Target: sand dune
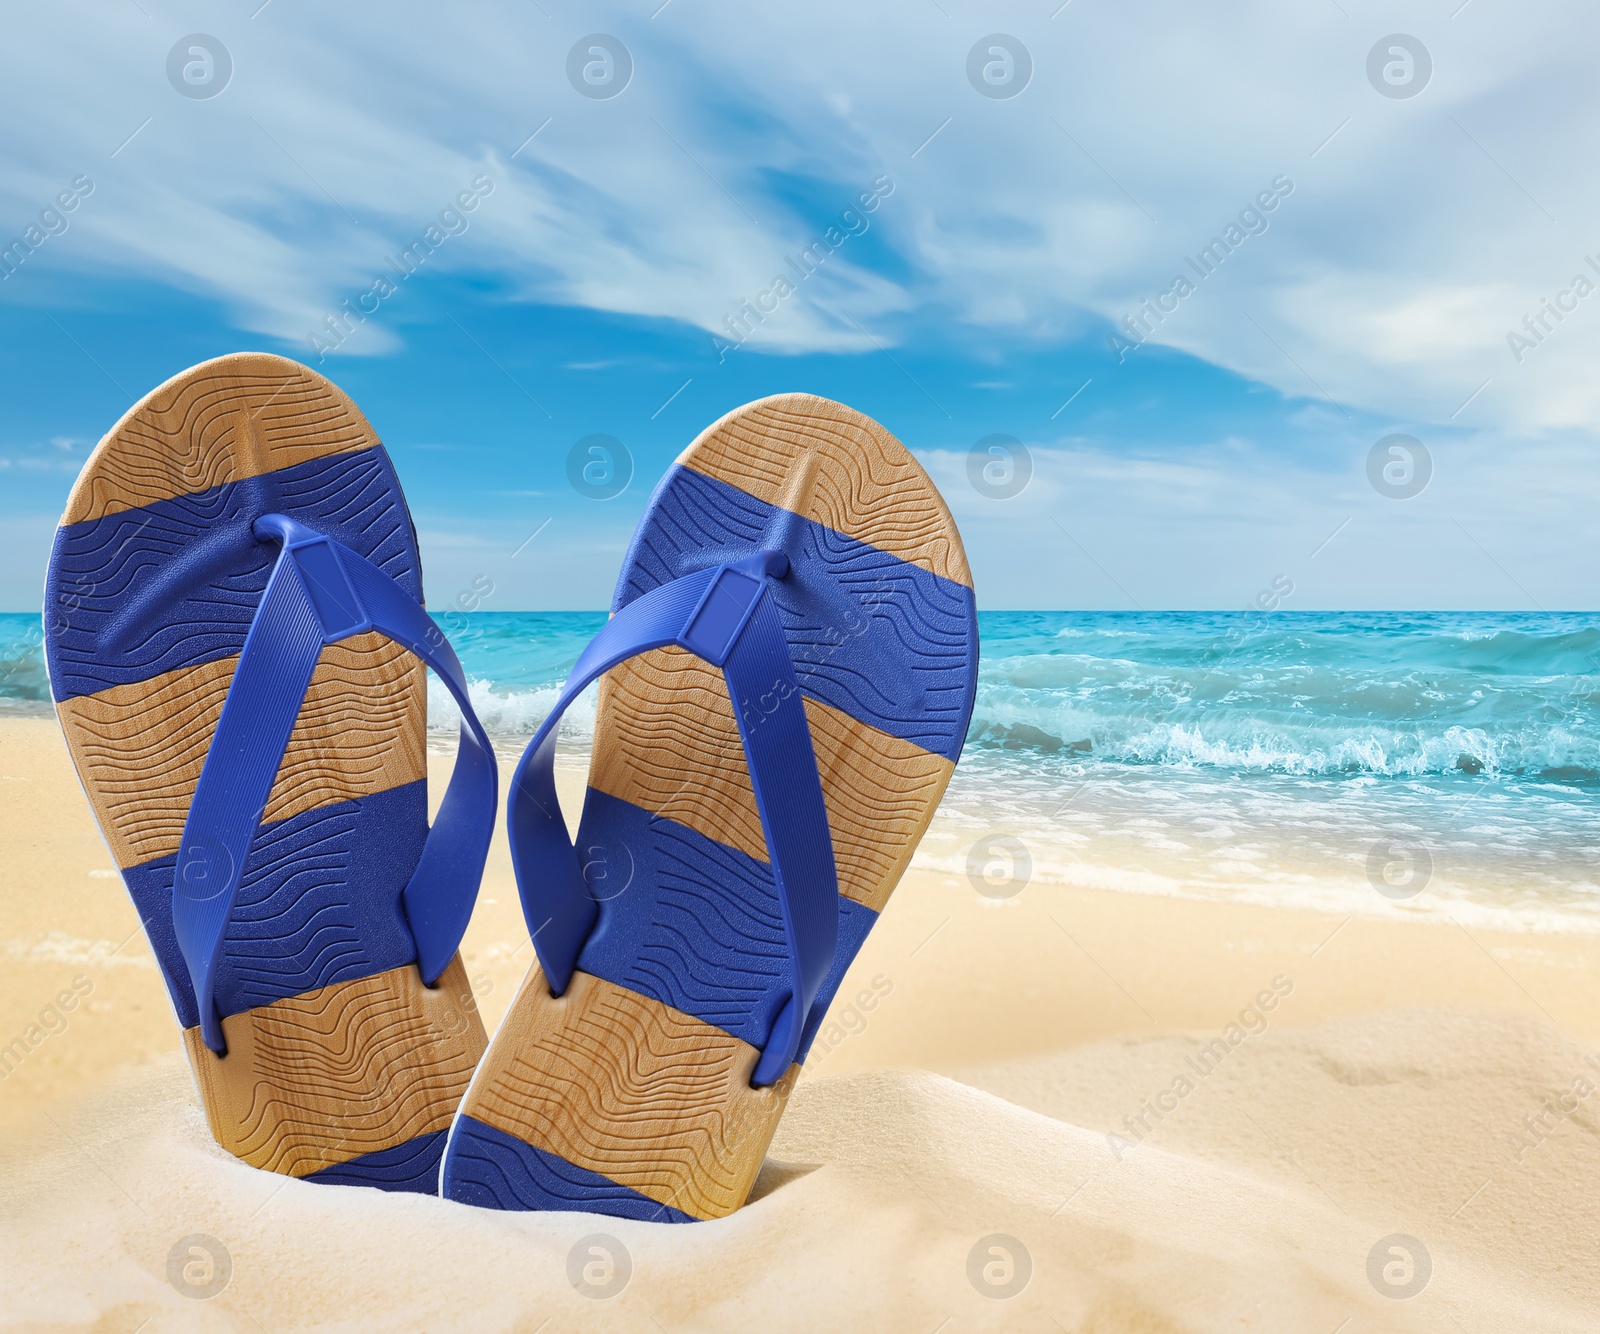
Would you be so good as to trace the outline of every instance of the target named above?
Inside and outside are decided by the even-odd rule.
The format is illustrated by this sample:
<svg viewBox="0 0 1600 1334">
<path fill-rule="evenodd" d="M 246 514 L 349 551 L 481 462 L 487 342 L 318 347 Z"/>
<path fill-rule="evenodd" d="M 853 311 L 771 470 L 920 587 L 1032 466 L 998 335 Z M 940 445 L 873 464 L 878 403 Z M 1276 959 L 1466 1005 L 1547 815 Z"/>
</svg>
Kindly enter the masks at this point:
<svg viewBox="0 0 1600 1334">
<path fill-rule="evenodd" d="M 724 1222 L 670 1228 L 578 1215 L 504 1216 L 425 1198 L 313 1186 L 244 1168 L 210 1143 L 178 1059 L 104 1090 L 68 1117 L 55 1113 L 5 1153 L 4 1326 L 31 1329 L 398 1329 L 516 1331 L 551 1329 L 1053 1329 L 1073 1331 L 1593 1330 L 1600 1275 L 1597 1121 L 1585 1105 L 1518 1164 L 1505 1137 L 1583 1065 L 1584 1049 L 1558 1031 L 1520 1019 L 1412 1012 L 1266 1034 L 1231 1069 L 1225 1064 L 1136 1148 L 1111 1147 L 1106 1132 L 1200 1048 L 1199 1039 L 1173 1037 L 1104 1044 L 972 1072 L 974 1086 L 922 1071 L 881 1071 L 807 1080 L 799 1087 L 751 1206 Z M 1428 1286 L 1409 1301 L 1380 1296 L 1366 1274 L 1372 1245 L 1393 1232 L 1419 1237 L 1432 1260 Z M 167 1277 L 169 1251 L 192 1233 L 220 1240 L 232 1262 L 228 1285 L 212 1299 L 187 1298 Z M 590 1233 L 618 1240 L 632 1259 L 628 1283 L 612 1298 L 585 1298 L 568 1282 L 568 1253 Z M 973 1246 L 996 1233 L 1023 1243 L 1032 1273 L 1016 1297 L 989 1299 L 967 1277 Z M 1491 1168 L 1490 1184 L 1459 1208 Z"/>
<path fill-rule="evenodd" d="M 1595 1295 L 1600 1289 L 1600 1054 L 1544 1022 L 1443 1011 L 1411 1011 L 1354 1018 L 1264 1037 L 1244 1061 L 1222 1066 L 1124 1160 L 1133 1161 L 1150 1146 L 1255 1177 L 1378 1227 L 1420 1236 L 1433 1252 L 1440 1301 L 1450 1310 L 1452 1274 L 1468 1272 L 1508 1290 L 1535 1289 L 1589 1310 L 1588 1328 L 1597 1327 Z M 1020 1062 L 972 1072 L 972 1082 L 1049 1116 L 1113 1129 L 1194 1052 L 1198 1043 L 1177 1038 L 1089 1047 L 1040 1061 Z M 1454 1312 L 1466 1329 L 1477 1327 L 1458 1309 Z M 1563 1093 L 1575 1109 L 1564 1116 Z"/>
</svg>

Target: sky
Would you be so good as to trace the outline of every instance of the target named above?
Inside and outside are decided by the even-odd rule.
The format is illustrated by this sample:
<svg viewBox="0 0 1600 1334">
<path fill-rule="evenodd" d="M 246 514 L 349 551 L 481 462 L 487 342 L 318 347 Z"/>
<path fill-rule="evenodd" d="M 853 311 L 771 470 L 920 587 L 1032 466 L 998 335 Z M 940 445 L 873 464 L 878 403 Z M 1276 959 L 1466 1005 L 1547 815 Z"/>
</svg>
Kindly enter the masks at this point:
<svg viewBox="0 0 1600 1334">
<path fill-rule="evenodd" d="M 0 58 L 0 238 L 40 238 L 0 257 L 0 610 L 37 609 L 50 537 L 82 460 L 132 402 L 195 361 L 242 349 L 302 359 L 352 393 L 392 454 L 420 529 L 430 607 L 478 589 L 488 610 L 603 608 L 650 490 L 681 449 L 724 412 L 770 392 L 815 391 L 873 415 L 918 454 L 959 519 L 982 608 L 1416 608 L 1595 609 L 1600 538 L 1600 114 L 1600 19 L 1583 4 L 1075 0 L 715 5 L 694 0 L 314 7 L 300 0 L 106 0 L 16 8 Z M 596 434 L 621 443 L 620 492 L 596 497 L 569 481 L 569 456 Z M 440 243 L 401 281 L 401 254 L 432 227 Z"/>
</svg>

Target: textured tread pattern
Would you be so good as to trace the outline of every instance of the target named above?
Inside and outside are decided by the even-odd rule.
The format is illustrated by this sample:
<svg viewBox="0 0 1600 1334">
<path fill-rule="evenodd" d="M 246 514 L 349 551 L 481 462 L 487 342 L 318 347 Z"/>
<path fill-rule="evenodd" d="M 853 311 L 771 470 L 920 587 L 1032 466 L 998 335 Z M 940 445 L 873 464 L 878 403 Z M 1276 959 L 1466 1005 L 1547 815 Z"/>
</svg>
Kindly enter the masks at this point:
<svg viewBox="0 0 1600 1334">
<path fill-rule="evenodd" d="M 584 1208 L 636 1218 L 637 1195 L 704 1219 L 729 1214 L 746 1199 L 799 1066 L 770 1090 L 752 1090 L 747 1082 L 774 1020 L 788 964 L 783 921 L 733 710 L 757 726 L 766 700 L 730 700 L 723 675 L 681 650 L 665 649 L 635 658 L 602 678 L 589 790 L 576 844 L 600 912 L 566 996 L 552 1001 L 537 970 L 516 999 L 462 1108 L 441 1175 L 445 1195 L 508 1208 Z M 903 872 L 945 789 L 967 731 L 976 685 L 977 627 L 969 570 L 952 517 L 921 468 L 890 434 L 852 410 L 803 394 L 751 403 L 705 431 L 658 487 L 624 562 L 612 611 L 681 575 L 765 550 L 785 551 L 791 571 L 770 589 L 799 679 L 841 878 L 839 947 L 802 1033 L 802 1060 L 853 958 Z"/>
<path fill-rule="evenodd" d="M 195 493 L 332 454 L 372 447 L 378 439 L 350 398 L 324 378 L 283 357 L 243 353 L 217 359 L 163 384 L 135 404 L 108 434 L 73 488 L 62 523 L 72 524 L 160 501 Z"/>
<path fill-rule="evenodd" d="M 799 1069 L 794 1067 L 772 1088 L 754 1090 L 748 1083 L 758 1057 L 756 1049 L 693 1017 L 579 971 L 561 999 L 552 998 L 537 966 L 526 979 L 463 1106 L 461 1113 L 643 1196 L 700 1219 L 726 1216 L 744 1204 Z"/>
<path fill-rule="evenodd" d="M 452 1189 L 449 1197 L 462 1203 L 503 1210 L 599 1212 L 645 1222 L 695 1222 L 683 1211 L 671 1208 L 464 1114 L 457 1121 L 451 1133 L 450 1154 Z"/>
<path fill-rule="evenodd" d="M 763 1002 L 787 971 L 787 948 L 773 880 L 768 866 L 667 820 L 651 821 L 655 908 L 620 981 L 633 990 L 660 1000 L 748 1042 L 762 1041 L 774 1016 Z"/>
<path fill-rule="evenodd" d="M 688 828 L 592 789 L 586 798 L 585 825 L 604 829 L 604 843 L 584 843 L 583 855 L 591 890 L 599 900 L 599 919 L 579 954 L 577 966 L 585 972 L 655 999 L 756 1046 L 765 1042 L 777 1003 L 775 993 L 787 967 L 786 938 L 770 866 Z"/>
<path fill-rule="evenodd" d="M 132 866 L 177 852 L 185 821 L 238 659 L 230 657 L 62 701 L 58 708 L 73 758 L 119 866 Z M 264 823 L 280 821 L 319 807 L 410 783 L 426 777 L 426 670 L 411 654 L 380 635 L 369 633 L 324 647 L 263 816 Z"/>
<path fill-rule="evenodd" d="M 240 653 L 278 554 L 276 544 L 258 542 L 252 530 L 255 519 L 269 512 L 287 513 L 349 545 L 370 560 L 420 601 L 422 594 L 415 539 L 394 472 L 381 447 L 340 454 L 223 485 L 211 491 L 161 501 L 59 529 L 52 554 L 46 612 L 51 688 L 57 702 Z M 89 471 L 108 457 L 98 450 L 85 467 Z"/>
<path fill-rule="evenodd" d="M 390 1191 L 435 1195 L 437 1190 L 439 1167 L 448 1131 L 440 1130 L 424 1134 L 390 1149 L 377 1150 L 308 1174 L 306 1179 L 323 1184 L 358 1186 L 364 1185 Z"/>
<path fill-rule="evenodd" d="M 947 506 L 904 446 L 878 423 L 847 406 L 809 394 L 776 395 L 729 413 L 703 433 L 678 461 L 771 505 L 799 514 L 844 535 L 894 555 L 953 582 L 972 586 L 970 569 Z"/>
<path fill-rule="evenodd" d="M 766 549 L 782 549 L 791 559 L 791 572 L 771 589 L 802 692 L 883 731 L 953 760 L 960 752 L 970 714 L 976 658 L 976 613 L 972 590 L 787 510 L 779 509 L 684 466 L 677 466 L 658 489 L 625 562 L 613 610 L 692 570 Z"/>
<path fill-rule="evenodd" d="M 400 968 L 292 997 L 222 1020 L 228 1051 L 220 1058 L 205 1047 L 197 1028 L 185 1029 L 185 1044 L 202 1091 L 213 1134 L 222 1146 L 253 1166 L 300 1177 L 446 1129 L 487 1043 L 459 955 L 431 989 L 423 986 L 415 967 Z"/>
<path fill-rule="evenodd" d="M 631 660 L 602 678 L 590 785 L 764 861 L 767 848 L 724 675 L 683 649 L 667 647 Z M 804 699 L 828 812 L 841 894 L 880 911 L 908 863 L 955 768 L 952 761 L 880 731 L 818 701 Z M 757 714 L 761 700 L 745 702 Z"/>
<path fill-rule="evenodd" d="M 592 788 L 587 797 L 585 824 L 604 831 L 605 843 L 584 843 L 583 855 L 592 893 L 599 899 L 599 919 L 578 957 L 578 968 L 709 1023 L 752 1045 L 764 1044 L 770 1030 L 777 987 L 786 967 L 787 947 L 771 869 L 766 862 Z M 845 971 L 878 915 L 876 911 L 840 894 L 839 946 L 802 1041 L 803 1053 Z"/>
<path fill-rule="evenodd" d="M 229 1016 L 337 982 L 349 981 L 415 962 L 418 954 L 399 896 L 418 862 L 426 833 L 427 786 L 421 781 L 350 802 L 318 808 L 258 830 L 246 861 L 217 972 L 215 999 L 220 1015 Z M 181 1023 L 187 1028 L 200 1020 L 186 963 L 173 930 L 171 905 L 177 854 L 122 872 L 166 980 Z"/>
<path fill-rule="evenodd" d="M 447 989 L 423 990 L 415 974 L 416 946 L 399 900 L 427 837 L 425 672 L 418 661 L 377 634 L 325 647 L 248 855 L 218 965 L 216 998 L 230 1052 L 220 1060 L 199 1041 L 197 1004 L 171 922 L 173 868 L 188 808 L 242 647 L 278 551 L 253 536 L 260 515 L 284 512 L 333 536 L 368 558 L 420 602 L 423 594 L 415 535 L 394 470 L 370 425 L 345 394 L 308 368 L 269 354 L 237 354 L 194 366 L 144 397 L 100 442 L 76 482 L 52 551 L 45 606 L 50 685 L 76 766 L 134 900 L 177 1009 L 210 1124 L 219 1142 L 255 1165 L 323 1180 L 433 1190 L 445 1128 L 485 1041 L 457 960 Z"/>
</svg>

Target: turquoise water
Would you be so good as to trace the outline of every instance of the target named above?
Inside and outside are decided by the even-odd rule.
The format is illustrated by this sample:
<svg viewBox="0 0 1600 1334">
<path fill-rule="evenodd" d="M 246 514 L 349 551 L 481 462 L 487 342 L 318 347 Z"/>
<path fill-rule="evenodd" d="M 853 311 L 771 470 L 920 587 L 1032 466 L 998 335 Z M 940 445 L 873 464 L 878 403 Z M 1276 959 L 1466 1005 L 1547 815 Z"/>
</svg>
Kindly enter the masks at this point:
<svg viewBox="0 0 1600 1334">
<path fill-rule="evenodd" d="M 1218 768 L 1243 773 L 1409 776 L 1452 773 L 1533 776 L 1583 784 L 1600 780 L 1600 619 L 1591 614 L 1377 613 L 1278 613 L 997 613 L 981 618 L 984 654 L 972 743 L 1050 752 L 1069 745 L 1110 763 Z"/>
<path fill-rule="evenodd" d="M 42 704 L 49 700 L 49 689 L 41 647 L 42 642 L 41 621 L 38 616 L 0 613 L 0 708 Z"/>
<path fill-rule="evenodd" d="M 1600 781 L 1600 619 L 1588 613 L 1146 613 L 994 612 L 981 614 L 981 682 L 968 747 L 1042 759 L 1065 754 L 1089 763 L 1226 771 L 1239 774 L 1522 777 L 1586 787 Z M 598 613 L 460 613 L 444 620 L 493 731 L 524 736 L 536 727 L 582 647 L 606 619 Z M 45 702 L 48 694 L 37 617 L 0 615 L 0 699 Z"/>
<path fill-rule="evenodd" d="M 1588 613 L 1013 613 L 984 616 L 979 696 L 965 758 L 921 858 L 958 875 L 996 838 L 1019 840 L 1035 879 L 1150 892 L 1299 904 L 1341 913 L 1448 915 L 1462 925 L 1600 930 L 1600 618 Z"/>
<path fill-rule="evenodd" d="M 1227 894 L 1345 909 L 1488 911 L 1500 925 L 1600 919 L 1600 616 L 1574 613 L 994 613 L 980 614 L 980 684 L 966 754 L 919 861 L 964 876 L 975 844 L 993 836 L 1020 840 L 1033 878 L 1171 893 Z M 509 741 L 532 732 L 604 613 L 474 613 L 445 618 L 485 724 Z M 0 706 L 37 711 L 48 697 L 36 617 L 0 616 Z M 1371 851 L 1379 843 L 1415 847 L 1430 864 L 1424 892 L 1409 898 L 1381 893 L 1372 884 Z M 568 737 L 581 743 L 593 726 L 592 696 L 569 713 Z M 448 700 L 433 691 L 434 723 L 449 726 Z"/>
</svg>

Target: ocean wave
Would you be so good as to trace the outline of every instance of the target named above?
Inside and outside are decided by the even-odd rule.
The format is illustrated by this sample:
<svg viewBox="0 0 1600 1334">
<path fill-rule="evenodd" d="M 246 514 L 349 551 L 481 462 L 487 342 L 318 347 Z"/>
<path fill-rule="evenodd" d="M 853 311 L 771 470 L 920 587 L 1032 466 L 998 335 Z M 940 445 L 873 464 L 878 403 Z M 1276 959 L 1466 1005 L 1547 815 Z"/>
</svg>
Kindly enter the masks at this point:
<svg viewBox="0 0 1600 1334">
<path fill-rule="evenodd" d="M 1054 632 L 1056 640 L 1094 639 L 1151 640 L 1158 637 L 1154 632 L 1142 631 L 1105 627 L 1094 627 L 1084 628 L 1065 626 Z"/>
<path fill-rule="evenodd" d="M 42 646 L 43 637 L 40 618 L 36 616 L 0 615 L 0 699 L 38 703 L 50 701 L 50 694 Z"/>
<path fill-rule="evenodd" d="M 1096 762 L 1298 775 L 1347 774 L 1412 777 L 1447 773 L 1528 775 L 1581 786 L 1600 780 L 1600 627 L 1593 616 L 1575 614 L 1458 613 L 1246 615 L 1229 613 L 1027 614 L 981 617 L 986 641 L 969 741 L 978 750 L 1028 751 Z"/>
<path fill-rule="evenodd" d="M 1008 721 L 977 715 L 969 732 L 968 743 L 981 750 L 1030 751 L 1091 762 L 1215 769 L 1308 776 L 1361 774 L 1396 777 L 1448 774 L 1537 776 L 1555 782 L 1586 784 L 1600 779 L 1600 740 L 1558 727 L 1496 736 L 1481 728 L 1448 726 L 1434 733 L 1411 729 L 1316 726 L 1291 729 L 1266 727 L 1250 717 L 1155 724 L 1133 729 L 1103 720 L 1084 720 L 1077 726 L 1047 728 L 1025 720 Z"/>
<path fill-rule="evenodd" d="M 1310 664 L 1337 672 L 1396 674 L 1437 671 L 1492 676 L 1593 675 L 1600 666 L 1600 623 L 1587 614 L 1426 613 L 1396 614 L 1358 613 L 1210 613 L 1116 614 L 985 613 L 979 616 L 987 666 L 996 669 L 1031 657 L 1048 660 L 1076 653 L 1125 660 L 1158 669 L 1225 670 Z"/>
<path fill-rule="evenodd" d="M 497 690 L 491 681 L 468 677 L 468 696 L 473 708 L 488 733 L 500 736 L 529 736 L 538 729 L 559 698 L 561 687 L 554 685 L 518 690 Z M 596 716 L 598 685 L 591 685 L 580 694 L 563 717 L 559 733 L 563 738 L 588 740 L 593 736 Z M 452 696 L 431 672 L 428 678 L 428 716 L 430 730 L 454 731 L 460 724 L 460 713 Z"/>
<path fill-rule="evenodd" d="M 1433 774 L 1525 775 L 1583 788 L 1600 782 L 1600 618 L 1576 613 L 985 613 L 980 614 L 981 653 L 978 695 L 968 739 L 972 751 L 1064 758 L 1074 763 L 1213 770 L 1240 774 L 1418 776 Z M 605 613 L 477 613 L 452 630 L 478 712 L 490 732 L 524 738 L 541 724 L 582 647 L 605 620 Z M 12 710 L 49 700 L 38 616 L 0 616 L 0 698 Z M 593 736 L 596 693 L 591 687 L 567 715 L 562 735 L 579 740 Z M 454 729 L 457 714 L 448 693 L 429 677 L 430 718 L 434 729 Z"/>
</svg>

